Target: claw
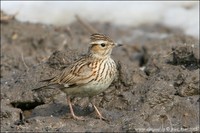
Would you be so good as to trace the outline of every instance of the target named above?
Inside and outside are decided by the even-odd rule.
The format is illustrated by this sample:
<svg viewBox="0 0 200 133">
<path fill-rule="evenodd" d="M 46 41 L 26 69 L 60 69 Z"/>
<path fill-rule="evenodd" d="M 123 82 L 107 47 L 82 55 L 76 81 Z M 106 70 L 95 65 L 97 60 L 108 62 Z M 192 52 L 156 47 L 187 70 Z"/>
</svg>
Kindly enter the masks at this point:
<svg viewBox="0 0 200 133">
<path fill-rule="evenodd" d="M 72 115 L 73 119 L 78 120 L 85 121 L 84 117 L 80 116 Z"/>
<path fill-rule="evenodd" d="M 95 110 L 97 113 L 100 120 L 109 121 L 104 117 L 102 115 L 95 105 L 92 103 L 92 104 L 95 109 Z"/>
</svg>

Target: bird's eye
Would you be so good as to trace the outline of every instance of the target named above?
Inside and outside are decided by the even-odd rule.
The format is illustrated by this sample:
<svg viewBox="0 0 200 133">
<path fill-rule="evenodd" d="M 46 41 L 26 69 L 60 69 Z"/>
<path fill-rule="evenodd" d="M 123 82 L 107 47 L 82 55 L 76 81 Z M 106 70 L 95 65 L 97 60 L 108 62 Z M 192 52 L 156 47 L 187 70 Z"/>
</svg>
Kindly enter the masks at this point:
<svg viewBox="0 0 200 133">
<path fill-rule="evenodd" d="M 101 46 L 104 47 L 105 47 L 105 43 L 101 43 Z"/>
</svg>

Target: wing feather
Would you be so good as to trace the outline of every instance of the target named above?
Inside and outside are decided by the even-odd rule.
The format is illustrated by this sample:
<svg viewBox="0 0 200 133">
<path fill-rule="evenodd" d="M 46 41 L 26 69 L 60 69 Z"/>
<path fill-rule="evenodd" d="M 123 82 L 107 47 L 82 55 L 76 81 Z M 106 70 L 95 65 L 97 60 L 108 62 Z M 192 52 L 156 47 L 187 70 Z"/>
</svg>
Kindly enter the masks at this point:
<svg viewBox="0 0 200 133">
<path fill-rule="evenodd" d="M 84 60 L 81 60 L 77 62 L 71 66 L 70 66 L 67 68 L 63 70 L 62 74 L 57 76 L 53 78 L 50 82 L 61 84 L 66 84 L 70 87 L 71 85 L 75 86 L 73 85 L 78 85 L 85 84 L 92 80 L 93 79 L 94 79 L 96 72 L 91 66 L 90 63 L 92 62 L 88 61 L 87 61 L 83 59 Z"/>
<path fill-rule="evenodd" d="M 82 58 L 74 64 L 70 65 L 70 66 L 64 69 L 62 73 L 52 78 L 51 78 L 44 80 L 40 81 L 43 82 L 48 82 L 48 84 L 44 86 L 34 89 L 32 90 L 39 90 L 43 88 L 58 88 L 60 89 L 73 87 L 78 86 L 85 84 L 86 84 L 91 81 L 95 79 L 96 74 L 96 70 L 94 69 L 94 65 L 91 65 L 91 61 L 87 59 L 87 60 L 84 58 Z M 93 61 L 93 62 L 96 66 L 97 63 Z"/>
</svg>

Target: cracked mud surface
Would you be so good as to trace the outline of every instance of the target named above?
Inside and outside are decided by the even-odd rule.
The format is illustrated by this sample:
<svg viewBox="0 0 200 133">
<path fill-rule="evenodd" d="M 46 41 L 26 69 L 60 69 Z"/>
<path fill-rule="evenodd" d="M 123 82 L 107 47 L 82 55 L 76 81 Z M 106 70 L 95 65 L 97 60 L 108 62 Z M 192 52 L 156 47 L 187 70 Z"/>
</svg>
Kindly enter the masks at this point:
<svg viewBox="0 0 200 133">
<path fill-rule="evenodd" d="M 49 26 L 40 24 L 22 23 L 13 19 L 5 23 L 1 23 L 1 119 L 1 131 L 57 131 L 62 132 L 79 131 L 83 132 L 94 131 L 124 131 L 128 132 L 135 131 L 199 131 L 199 70 L 199 41 L 192 37 L 184 35 L 182 32 L 176 29 L 171 29 L 158 25 L 153 26 L 149 25 L 145 25 L 138 27 L 118 27 L 108 23 L 102 23 L 94 22 L 91 25 L 100 32 L 108 35 L 115 40 L 124 44 L 124 46 L 113 50 L 112 56 L 117 63 L 119 72 L 118 80 L 114 81 L 107 91 L 98 95 L 94 99 L 99 108 L 105 117 L 109 119 L 109 122 L 103 121 L 97 119 L 94 110 L 88 102 L 88 98 L 75 98 L 74 110 L 77 115 L 81 115 L 85 117 L 86 121 L 77 121 L 70 118 L 69 108 L 66 102 L 66 95 L 58 90 L 46 90 L 38 92 L 33 92 L 32 89 L 45 85 L 39 81 L 50 77 L 58 73 L 65 67 L 87 52 L 90 33 L 81 25 L 77 22 L 61 27 Z"/>
</svg>

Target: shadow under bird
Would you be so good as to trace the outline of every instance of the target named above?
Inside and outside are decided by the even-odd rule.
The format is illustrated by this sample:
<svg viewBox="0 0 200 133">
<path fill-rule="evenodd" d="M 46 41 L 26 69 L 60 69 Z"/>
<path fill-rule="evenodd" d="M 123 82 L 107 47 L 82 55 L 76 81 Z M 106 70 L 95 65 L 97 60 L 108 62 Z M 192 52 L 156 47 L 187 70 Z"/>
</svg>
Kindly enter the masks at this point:
<svg viewBox="0 0 200 133">
<path fill-rule="evenodd" d="M 44 80 L 41 82 L 47 82 L 48 84 L 39 88 L 33 89 L 35 91 L 42 90 L 40 89 L 47 88 L 57 88 L 66 93 L 67 100 L 69 105 L 70 111 L 73 118 L 79 120 L 84 120 L 84 118 L 80 116 L 75 115 L 70 98 L 71 97 L 89 97 L 89 100 L 92 104 L 94 108 L 97 113 L 99 118 L 105 120 L 105 119 L 92 101 L 91 98 L 96 95 L 106 90 L 110 85 L 117 75 L 117 69 L 116 64 L 110 55 L 111 55 L 112 49 L 116 46 L 121 46 L 121 44 L 117 44 L 111 39 L 107 36 L 103 34 L 96 33 L 91 35 L 90 40 L 90 46 L 87 54 L 83 57 L 79 59 L 75 62 L 70 65 L 62 71 L 62 73 L 56 76 L 49 79 Z"/>
</svg>

